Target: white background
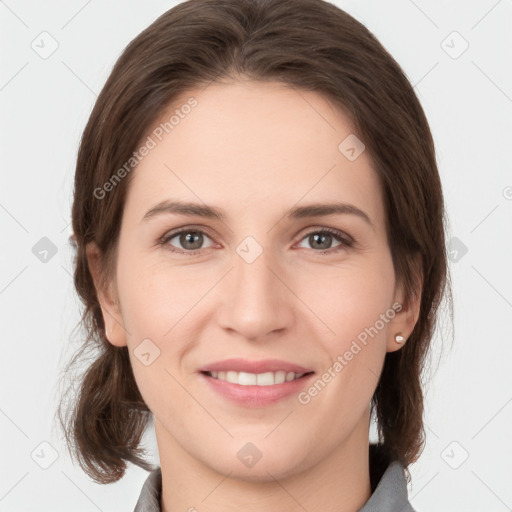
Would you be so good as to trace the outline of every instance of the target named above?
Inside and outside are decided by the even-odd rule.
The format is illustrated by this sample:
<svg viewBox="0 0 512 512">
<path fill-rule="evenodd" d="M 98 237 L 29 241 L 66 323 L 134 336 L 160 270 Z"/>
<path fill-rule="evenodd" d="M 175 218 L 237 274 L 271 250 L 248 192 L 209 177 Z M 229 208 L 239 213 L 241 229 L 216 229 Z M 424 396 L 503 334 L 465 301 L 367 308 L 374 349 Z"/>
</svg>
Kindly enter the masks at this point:
<svg viewBox="0 0 512 512">
<path fill-rule="evenodd" d="M 72 465 L 53 417 L 59 394 L 59 376 L 78 342 L 71 334 L 80 317 L 80 304 L 72 286 L 72 252 L 68 245 L 72 184 L 78 143 L 92 106 L 117 57 L 130 40 L 175 2 L 155 1 L 0 1 L 1 73 L 0 77 L 1 161 L 0 218 L 1 227 L 0 308 L 2 319 L 0 430 L 0 511 L 130 511 L 134 506 L 147 473 L 131 465 L 125 478 L 116 484 L 101 486 L 91 481 L 79 468 Z M 427 446 L 419 461 L 411 466 L 412 482 L 408 493 L 417 512 L 470 511 L 502 512 L 512 508 L 512 273 L 509 268 L 512 262 L 512 2 L 508 0 L 455 1 L 397 0 L 355 0 L 334 2 L 364 23 L 396 58 L 415 87 L 434 134 L 450 223 L 448 239 L 455 237 L 468 248 L 465 255 L 452 253 L 451 269 L 454 293 L 455 319 L 452 345 L 449 321 L 436 337 L 430 382 L 426 387 Z M 56 52 L 43 60 L 30 45 L 45 30 L 59 43 Z M 56 245 L 57 253 L 44 264 L 31 251 L 42 237 L 47 237 Z M 48 469 L 42 469 L 30 455 L 35 449 L 43 463 L 53 451 L 41 442 L 50 443 L 59 456 Z M 157 462 L 153 436 L 146 440 Z M 455 59 L 466 43 L 469 48 Z"/>
</svg>

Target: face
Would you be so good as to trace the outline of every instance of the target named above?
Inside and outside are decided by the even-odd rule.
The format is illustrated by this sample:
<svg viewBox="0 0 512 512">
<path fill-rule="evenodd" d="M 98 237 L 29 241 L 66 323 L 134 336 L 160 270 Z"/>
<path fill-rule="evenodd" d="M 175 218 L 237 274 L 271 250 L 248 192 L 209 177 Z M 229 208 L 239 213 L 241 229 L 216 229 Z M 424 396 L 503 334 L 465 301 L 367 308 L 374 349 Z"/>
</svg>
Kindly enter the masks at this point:
<svg viewBox="0 0 512 512">
<path fill-rule="evenodd" d="M 148 134 L 154 143 L 133 172 L 121 224 L 116 275 L 117 306 L 107 292 L 100 297 L 110 343 L 128 346 L 137 386 L 154 417 L 161 462 L 164 454 L 239 478 L 267 480 L 269 471 L 276 478 L 304 471 L 342 451 L 348 453 L 356 437 L 367 442 L 369 405 L 387 352 L 401 347 L 393 341 L 397 331 L 407 336 L 413 327 L 409 313 L 400 307 L 402 296 L 397 286 L 386 234 L 382 192 L 367 150 L 358 155 L 350 119 L 315 92 L 298 91 L 278 83 L 232 82 L 192 90 L 177 101 Z M 176 108 L 182 113 L 171 131 L 156 128 L 169 120 Z M 197 101 L 192 108 L 181 108 L 191 96 Z M 170 203 L 188 203 L 198 208 L 177 208 Z"/>
</svg>

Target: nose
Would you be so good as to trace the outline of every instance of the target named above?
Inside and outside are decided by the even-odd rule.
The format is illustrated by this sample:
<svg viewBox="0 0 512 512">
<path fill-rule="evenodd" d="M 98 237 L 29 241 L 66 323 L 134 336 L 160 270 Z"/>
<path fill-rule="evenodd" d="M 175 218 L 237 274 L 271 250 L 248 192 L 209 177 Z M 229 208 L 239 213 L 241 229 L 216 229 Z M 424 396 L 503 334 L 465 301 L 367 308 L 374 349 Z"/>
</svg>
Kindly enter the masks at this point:
<svg viewBox="0 0 512 512">
<path fill-rule="evenodd" d="M 220 291 L 221 306 L 217 313 L 217 317 L 221 328 L 248 340 L 253 341 L 263 341 L 276 334 L 290 328 L 294 319 L 294 294 L 289 290 L 294 288 L 287 281 L 286 274 L 271 255 L 271 251 L 264 250 L 258 258 L 250 263 L 235 253 L 233 259 L 233 268 L 226 277 Z"/>
</svg>

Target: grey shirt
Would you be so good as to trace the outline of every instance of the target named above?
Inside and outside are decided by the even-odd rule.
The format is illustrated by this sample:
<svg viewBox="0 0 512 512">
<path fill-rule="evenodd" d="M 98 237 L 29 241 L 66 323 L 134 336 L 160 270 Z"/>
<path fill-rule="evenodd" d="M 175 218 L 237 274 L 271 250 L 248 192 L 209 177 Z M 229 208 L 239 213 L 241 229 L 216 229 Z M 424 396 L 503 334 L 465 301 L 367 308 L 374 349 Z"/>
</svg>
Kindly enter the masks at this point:
<svg viewBox="0 0 512 512">
<path fill-rule="evenodd" d="M 397 461 L 393 461 L 387 465 L 387 467 L 380 478 L 377 483 L 372 481 L 372 495 L 363 507 L 356 512 L 416 512 L 409 503 L 407 487 L 403 466 Z M 161 469 L 159 468 L 150 473 L 144 484 L 134 512 L 161 512 L 160 502 L 161 498 L 162 486 Z M 372 475 L 374 480 L 379 476 L 378 462 L 375 455 L 375 450 L 370 449 L 370 460 Z"/>
</svg>

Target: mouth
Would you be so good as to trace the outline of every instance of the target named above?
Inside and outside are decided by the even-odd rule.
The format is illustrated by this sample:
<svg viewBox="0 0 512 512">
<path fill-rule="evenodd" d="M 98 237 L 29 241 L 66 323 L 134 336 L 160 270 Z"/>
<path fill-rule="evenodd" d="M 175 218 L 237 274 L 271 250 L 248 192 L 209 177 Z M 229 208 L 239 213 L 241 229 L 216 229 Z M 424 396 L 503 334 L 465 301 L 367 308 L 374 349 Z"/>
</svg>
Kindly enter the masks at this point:
<svg viewBox="0 0 512 512">
<path fill-rule="evenodd" d="M 287 372 L 283 370 L 272 372 L 257 373 L 241 372 L 231 370 L 227 371 L 202 371 L 201 373 L 214 379 L 242 386 L 259 386 L 261 387 L 272 386 L 301 379 L 314 373 L 313 371 L 297 373 L 293 372 Z"/>
<path fill-rule="evenodd" d="M 216 396 L 238 406 L 249 407 L 265 407 L 294 396 L 307 386 L 315 373 L 314 371 L 299 365 L 280 360 L 273 360 L 253 361 L 242 359 L 231 359 L 213 363 L 201 369 L 198 373 L 207 387 L 205 392 L 209 393 L 213 391 Z"/>
<path fill-rule="evenodd" d="M 198 374 L 206 385 L 205 392 L 209 393 L 213 392 L 214 396 L 218 397 L 223 401 L 239 407 L 250 408 L 263 408 L 296 397 L 305 387 L 309 385 L 315 373 L 314 371 L 297 372 L 280 370 L 257 373 L 229 370 L 202 370 Z"/>
</svg>

